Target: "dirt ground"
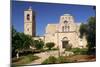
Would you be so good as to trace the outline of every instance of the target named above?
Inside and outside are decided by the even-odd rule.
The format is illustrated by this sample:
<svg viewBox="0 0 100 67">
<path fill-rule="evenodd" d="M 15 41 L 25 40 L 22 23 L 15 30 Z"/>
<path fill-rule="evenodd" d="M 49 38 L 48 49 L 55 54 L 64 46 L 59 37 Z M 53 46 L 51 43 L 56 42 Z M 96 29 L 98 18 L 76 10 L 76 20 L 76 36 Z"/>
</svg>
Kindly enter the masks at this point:
<svg viewBox="0 0 100 67">
<path fill-rule="evenodd" d="M 74 62 L 91 62 L 96 61 L 96 56 L 92 55 L 73 55 L 75 56 L 65 57 L 68 59 Z"/>
</svg>

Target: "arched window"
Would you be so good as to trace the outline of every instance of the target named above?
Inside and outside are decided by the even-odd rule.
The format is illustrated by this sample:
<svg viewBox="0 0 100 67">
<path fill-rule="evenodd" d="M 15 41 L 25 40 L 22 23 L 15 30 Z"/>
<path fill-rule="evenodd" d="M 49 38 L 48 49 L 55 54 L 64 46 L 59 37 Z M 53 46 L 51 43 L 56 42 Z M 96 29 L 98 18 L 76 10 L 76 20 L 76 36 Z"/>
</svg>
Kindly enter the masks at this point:
<svg viewBox="0 0 100 67">
<path fill-rule="evenodd" d="M 68 26 L 68 31 L 70 31 L 70 26 Z"/>
<path fill-rule="evenodd" d="M 67 27 L 66 25 L 64 31 L 67 32 Z"/>
<path fill-rule="evenodd" d="M 66 26 L 62 26 L 62 32 L 67 32 L 68 31 L 68 27 Z"/>
<path fill-rule="evenodd" d="M 64 24 L 67 25 L 68 21 L 67 22 L 65 19 Z"/>
<path fill-rule="evenodd" d="M 64 32 L 64 26 L 62 26 L 62 32 Z"/>
<path fill-rule="evenodd" d="M 69 19 L 70 21 L 70 16 Z"/>
<path fill-rule="evenodd" d="M 27 20 L 30 20 L 30 16 L 31 15 L 27 14 Z"/>
<path fill-rule="evenodd" d="M 65 17 L 66 19 L 68 18 L 66 17 Z"/>
<path fill-rule="evenodd" d="M 29 28 L 27 28 L 27 31 L 29 31 Z"/>
</svg>

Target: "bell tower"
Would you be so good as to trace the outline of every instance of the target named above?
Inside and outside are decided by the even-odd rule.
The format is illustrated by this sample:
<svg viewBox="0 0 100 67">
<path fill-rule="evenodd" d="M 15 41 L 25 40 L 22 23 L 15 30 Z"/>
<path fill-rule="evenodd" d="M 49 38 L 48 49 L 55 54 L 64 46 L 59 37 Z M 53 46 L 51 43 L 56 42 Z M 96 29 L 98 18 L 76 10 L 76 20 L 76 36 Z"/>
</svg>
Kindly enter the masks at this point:
<svg viewBox="0 0 100 67">
<path fill-rule="evenodd" d="M 35 18 L 35 12 L 33 12 L 31 7 L 29 7 L 29 9 L 24 11 L 24 33 L 31 36 L 35 36 L 36 31 Z"/>
</svg>

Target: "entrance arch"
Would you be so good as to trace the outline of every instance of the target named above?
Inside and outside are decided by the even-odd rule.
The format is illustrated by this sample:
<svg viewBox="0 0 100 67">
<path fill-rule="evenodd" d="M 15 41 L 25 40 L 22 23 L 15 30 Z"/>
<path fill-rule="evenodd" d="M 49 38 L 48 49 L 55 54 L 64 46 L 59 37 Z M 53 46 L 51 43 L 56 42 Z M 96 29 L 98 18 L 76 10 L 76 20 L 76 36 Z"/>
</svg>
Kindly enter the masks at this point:
<svg viewBox="0 0 100 67">
<path fill-rule="evenodd" d="M 62 48 L 66 48 L 69 43 L 69 41 L 67 37 L 64 37 L 62 40 Z"/>
</svg>

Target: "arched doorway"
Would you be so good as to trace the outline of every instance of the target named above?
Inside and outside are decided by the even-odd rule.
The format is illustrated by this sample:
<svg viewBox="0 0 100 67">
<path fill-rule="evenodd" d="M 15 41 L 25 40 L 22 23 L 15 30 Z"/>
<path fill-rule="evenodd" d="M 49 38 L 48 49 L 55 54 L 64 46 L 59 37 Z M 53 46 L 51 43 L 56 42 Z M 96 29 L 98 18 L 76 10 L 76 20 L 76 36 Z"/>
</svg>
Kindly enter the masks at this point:
<svg viewBox="0 0 100 67">
<path fill-rule="evenodd" d="M 69 41 L 67 37 L 64 37 L 62 40 L 62 48 L 66 48 L 69 43 Z"/>
</svg>

